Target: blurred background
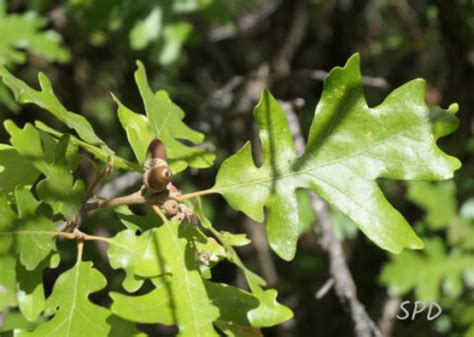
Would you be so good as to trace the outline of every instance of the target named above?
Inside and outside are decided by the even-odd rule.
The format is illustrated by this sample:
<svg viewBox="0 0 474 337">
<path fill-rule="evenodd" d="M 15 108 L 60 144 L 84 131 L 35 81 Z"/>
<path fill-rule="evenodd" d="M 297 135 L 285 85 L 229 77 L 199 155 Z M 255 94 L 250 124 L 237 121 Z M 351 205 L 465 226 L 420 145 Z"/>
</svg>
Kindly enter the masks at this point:
<svg viewBox="0 0 474 337">
<path fill-rule="evenodd" d="M 0 63 L 28 83 L 36 85 L 37 72 L 43 71 L 52 79 L 57 94 L 68 109 L 86 115 L 100 136 L 123 157 L 133 160 L 133 154 L 117 118 L 115 105 L 108 92 L 112 92 L 135 111 L 144 111 L 133 78 L 137 58 L 145 63 L 153 90 L 164 88 L 187 113 L 186 124 L 207 134 L 205 147 L 217 153 L 219 163 L 251 139 L 258 152 L 258 141 L 252 111 L 262 89 L 269 88 L 287 110 L 297 116 L 304 134 L 308 131 L 327 71 L 343 64 L 355 51 L 361 54 L 363 80 L 369 106 L 378 105 L 391 90 L 412 79 L 422 77 L 428 81 L 426 102 L 446 107 L 454 101 L 460 104 L 458 131 L 440 141 L 442 149 L 462 160 L 463 166 L 452 181 L 434 183 L 379 181 L 390 201 L 409 221 L 428 246 L 422 252 L 408 252 L 393 256 L 370 243 L 345 216 L 331 209 L 331 216 L 357 285 L 360 299 L 386 336 L 439 336 L 474 337 L 474 92 L 474 0 L 292 0 L 179 0 L 175 1 L 127 0 L 0 0 Z M 265 336 L 352 336 L 351 318 L 332 291 L 317 300 L 316 294 L 329 278 L 327 257 L 319 242 L 317 219 L 309 206 L 302 210 L 303 228 L 295 260 L 289 263 L 278 259 L 267 246 L 263 227 L 229 208 L 220 196 L 206 197 L 206 211 L 218 228 L 234 232 L 247 232 L 254 243 L 239 251 L 246 264 L 265 278 L 280 294 L 279 300 L 294 310 L 295 318 L 281 326 L 263 331 Z M 31 106 L 19 106 L 7 88 L 0 84 L 0 120 L 12 119 L 19 125 L 39 119 L 58 129 L 64 128 L 47 113 Z M 443 314 L 434 321 L 427 321 L 425 316 L 413 321 L 395 320 L 401 300 L 435 300 L 443 309 Z M 204 170 L 189 170 L 176 177 L 176 184 L 186 192 L 208 188 L 214 183 L 217 166 Z M 120 223 L 112 212 L 103 211 L 86 219 L 85 232 L 105 234 Z M 221 264 L 214 271 L 215 279 L 238 285 L 243 284 L 242 276 L 229 264 Z M 109 279 L 108 289 L 118 289 L 123 275 L 111 269 L 105 260 L 95 264 Z M 119 194 L 136 189 L 140 184 L 136 176 L 128 176 L 125 183 L 108 186 L 104 193 Z M 21 319 L 14 309 L 1 314 L 4 329 L 20 324 Z M 153 336 L 172 336 L 176 330 L 144 324 L 143 329 Z M 49 269 L 44 276 L 48 292 L 59 272 Z M 87 182 L 93 178 L 91 166 L 82 165 L 79 174 Z M 93 301 L 108 305 L 106 290 L 93 295 Z M 103 247 L 88 250 L 89 258 L 102 259 Z M 66 249 L 69 243 L 61 243 L 64 257 L 76 251 Z M 0 130 L 1 143 L 9 142 L 3 126 Z M 124 174 L 117 171 L 108 180 L 113 181 Z"/>
</svg>

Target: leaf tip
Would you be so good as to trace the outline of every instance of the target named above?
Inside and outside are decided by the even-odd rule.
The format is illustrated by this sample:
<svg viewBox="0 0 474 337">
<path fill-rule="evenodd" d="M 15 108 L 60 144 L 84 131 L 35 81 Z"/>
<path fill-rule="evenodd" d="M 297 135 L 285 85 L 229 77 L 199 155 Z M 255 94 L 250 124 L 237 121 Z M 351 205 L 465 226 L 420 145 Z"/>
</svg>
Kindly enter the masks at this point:
<svg viewBox="0 0 474 337">
<path fill-rule="evenodd" d="M 417 239 L 413 241 L 413 242 L 408 245 L 408 248 L 414 250 L 421 250 L 425 248 L 425 244 L 423 240 L 421 238 L 417 237 Z"/>
<path fill-rule="evenodd" d="M 360 64 L 360 54 L 361 53 L 357 52 L 353 54 L 352 54 L 349 58 L 346 63 L 346 66 L 350 64 L 354 63 L 358 65 Z"/>
<path fill-rule="evenodd" d="M 296 244 L 291 243 L 285 244 L 287 243 L 271 242 L 269 243 L 273 251 L 283 260 L 288 262 L 293 260 L 295 256 L 296 252 Z"/>
<path fill-rule="evenodd" d="M 42 72 L 39 72 L 38 75 L 38 79 L 40 86 L 43 90 L 49 89 L 52 87 L 50 79 Z"/>
<path fill-rule="evenodd" d="M 459 104 L 457 103 L 453 103 L 451 104 L 450 104 L 447 110 L 449 112 L 453 114 L 456 114 L 459 110 Z"/>
<path fill-rule="evenodd" d="M 136 64 L 138 69 L 136 70 L 140 71 L 143 71 L 145 68 L 143 62 L 140 60 L 136 60 Z"/>
</svg>

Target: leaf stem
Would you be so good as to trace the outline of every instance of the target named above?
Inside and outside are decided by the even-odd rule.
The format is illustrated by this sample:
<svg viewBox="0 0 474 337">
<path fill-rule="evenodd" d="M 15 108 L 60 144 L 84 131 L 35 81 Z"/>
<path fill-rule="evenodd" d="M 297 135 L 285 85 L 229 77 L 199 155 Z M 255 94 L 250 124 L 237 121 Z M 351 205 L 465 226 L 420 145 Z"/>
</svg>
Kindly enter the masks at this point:
<svg viewBox="0 0 474 337">
<path fill-rule="evenodd" d="M 164 223 L 168 222 L 168 220 L 161 210 L 158 206 L 154 205 L 153 208 L 153 209 L 160 217 Z"/>
<path fill-rule="evenodd" d="M 78 253 L 77 254 L 77 258 L 76 263 L 79 264 L 82 259 L 84 244 L 83 239 L 79 239 L 77 242 L 77 249 Z"/>
<path fill-rule="evenodd" d="M 185 194 L 176 198 L 177 201 L 182 201 L 190 199 L 196 197 L 212 194 L 217 193 L 212 189 L 213 188 L 194 192 L 193 192 Z"/>
</svg>

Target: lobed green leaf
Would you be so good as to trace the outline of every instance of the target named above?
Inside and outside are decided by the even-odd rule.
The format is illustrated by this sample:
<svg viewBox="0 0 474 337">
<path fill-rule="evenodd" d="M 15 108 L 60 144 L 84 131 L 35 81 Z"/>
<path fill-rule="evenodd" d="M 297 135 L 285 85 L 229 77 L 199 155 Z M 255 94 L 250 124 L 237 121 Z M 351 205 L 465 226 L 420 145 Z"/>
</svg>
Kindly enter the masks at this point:
<svg viewBox="0 0 474 337">
<path fill-rule="evenodd" d="M 155 95 L 149 85 L 144 66 L 141 62 L 137 62 L 138 68 L 135 74 L 135 79 L 145 107 L 146 116 L 134 112 L 121 103 L 114 95 L 113 97 L 118 105 L 118 113 L 119 119 L 126 133 L 131 146 L 139 163 L 143 164 L 146 159 L 146 151 L 150 141 L 154 138 L 160 139 L 166 147 L 170 166 L 175 173 L 184 170 L 187 166 L 198 168 L 206 168 L 212 166 L 216 155 L 201 148 L 193 147 L 183 144 L 180 140 L 188 141 L 197 144 L 201 143 L 204 139 L 204 135 L 188 127 L 182 120 L 185 114 L 170 98 L 165 91 L 158 91 Z"/>
<path fill-rule="evenodd" d="M 33 332 L 23 331 L 19 331 L 15 336 L 23 337 L 34 336 L 54 336 L 71 337 L 94 336 L 121 336 L 125 337 L 138 336 L 144 336 L 144 334 L 138 332 L 134 325 L 123 321 L 114 315 L 107 309 L 91 303 L 88 297 L 91 293 L 95 292 L 101 289 L 106 285 L 106 278 L 96 270 L 92 268 L 92 263 L 78 261 L 75 266 L 59 276 L 55 284 L 51 295 L 46 302 L 46 310 L 54 314 L 52 319 L 39 326 Z"/>
<path fill-rule="evenodd" d="M 398 254 L 403 248 L 419 249 L 423 247 L 423 243 L 400 213 L 390 205 L 376 182 L 377 178 L 431 180 L 440 180 L 452 177 L 454 171 L 460 167 L 459 161 L 441 151 L 436 144 L 436 139 L 453 131 L 457 125 L 457 119 L 453 116 L 458 107 L 453 105 L 448 110 L 427 106 L 424 100 L 426 86 L 423 80 L 414 80 L 395 90 L 379 105 L 373 108 L 368 107 L 363 93 L 358 55 L 353 55 L 343 68 L 334 68 L 325 81 L 321 99 L 317 107 L 304 153 L 300 158 L 296 154 L 284 112 L 268 91 L 263 93 L 254 113 L 259 129 L 264 161 L 260 167 L 255 166 L 249 143 L 222 164 L 212 191 L 222 194 L 231 206 L 260 222 L 264 221 L 264 208 L 268 208 L 267 233 L 270 245 L 279 256 L 290 261 L 295 255 L 300 223 L 297 198 L 295 191 L 299 188 L 310 189 L 350 217 L 369 238 L 382 248 Z"/>
</svg>

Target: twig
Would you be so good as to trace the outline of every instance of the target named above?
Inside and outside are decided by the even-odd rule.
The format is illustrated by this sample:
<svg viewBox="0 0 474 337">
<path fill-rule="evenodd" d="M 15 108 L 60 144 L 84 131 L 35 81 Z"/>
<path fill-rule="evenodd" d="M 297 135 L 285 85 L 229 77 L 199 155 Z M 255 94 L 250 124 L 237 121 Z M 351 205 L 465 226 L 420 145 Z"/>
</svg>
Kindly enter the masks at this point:
<svg viewBox="0 0 474 337">
<path fill-rule="evenodd" d="M 334 281 L 334 287 L 337 295 L 341 303 L 348 306 L 354 325 L 354 332 L 357 337 L 372 337 L 370 336 L 382 337 L 382 335 L 374 323 L 357 297 L 357 292 L 356 287 L 345 258 L 342 246 L 335 234 L 326 203 L 319 197 L 311 192 L 311 204 L 317 215 L 321 229 L 322 241 L 322 246 L 329 253 L 330 271 L 331 276 Z M 296 152 L 300 155 L 304 152 L 304 139 L 294 109 L 290 108 L 287 111 L 290 129 L 293 135 Z"/>
<path fill-rule="evenodd" d="M 107 161 L 106 167 L 104 171 L 100 173 L 98 171 L 96 175 L 96 176 L 88 188 L 87 193 L 86 191 L 86 196 L 85 200 L 87 200 L 93 196 L 94 195 L 94 191 L 98 185 L 102 180 L 108 176 L 109 176 L 112 171 L 113 167 L 113 162 L 112 164 L 111 156 Z"/>
<path fill-rule="evenodd" d="M 209 31 L 208 36 L 209 41 L 216 42 L 236 37 L 242 34 L 247 33 L 259 24 L 270 16 L 277 10 L 281 3 L 281 0 L 274 0 L 270 1 L 264 1 L 261 7 L 254 11 L 243 16 L 238 19 L 234 27 L 224 26 L 217 27 Z"/>
<path fill-rule="evenodd" d="M 382 89 L 390 89 L 391 87 L 390 83 L 386 80 L 384 78 L 378 77 L 366 76 L 362 76 L 362 83 L 367 86 Z M 295 74 L 300 74 L 308 77 L 313 80 L 320 81 L 324 81 L 327 77 L 329 73 L 324 70 L 315 70 L 304 69 L 300 70 L 296 70 Z"/>
<path fill-rule="evenodd" d="M 129 172 L 125 174 L 104 185 L 96 194 L 106 199 L 112 198 L 126 190 L 132 187 L 142 180 L 143 175 L 139 173 L 135 172 Z"/>
<path fill-rule="evenodd" d="M 98 200 L 94 202 L 87 203 L 83 208 L 82 211 L 86 213 L 92 211 L 104 208 L 113 207 L 117 207 L 122 205 L 143 204 L 148 203 L 150 200 L 143 194 L 141 190 L 126 196 L 109 199 L 103 200 Z"/>
<path fill-rule="evenodd" d="M 291 63 L 298 49 L 302 43 L 306 34 L 307 27 L 309 19 L 308 18 L 308 7 L 305 0 L 299 0 L 294 11 L 293 18 L 287 37 L 278 52 L 273 63 L 276 73 L 280 76 L 287 75 L 290 71 L 291 67 Z"/>
<path fill-rule="evenodd" d="M 394 328 L 395 323 L 395 319 L 400 307 L 401 298 L 396 296 L 397 297 L 388 297 L 385 303 L 382 311 L 382 315 L 378 322 L 379 329 L 384 337 L 388 337 L 392 336 Z"/>
<path fill-rule="evenodd" d="M 275 286 L 278 282 L 279 278 L 275 265 L 273 261 L 271 251 L 267 242 L 264 226 L 261 225 L 249 218 L 246 218 L 243 224 L 247 233 L 249 234 L 249 238 L 251 238 L 253 245 L 256 251 L 256 256 L 259 267 L 261 272 L 269 287 Z"/>
<path fill-rule="evenodd" d="M 334 279 L 330 277 L 316 293 L 315 296 L 318 299 L 320 299 L 324 297 L 334 285 Z"/>
</svg>

